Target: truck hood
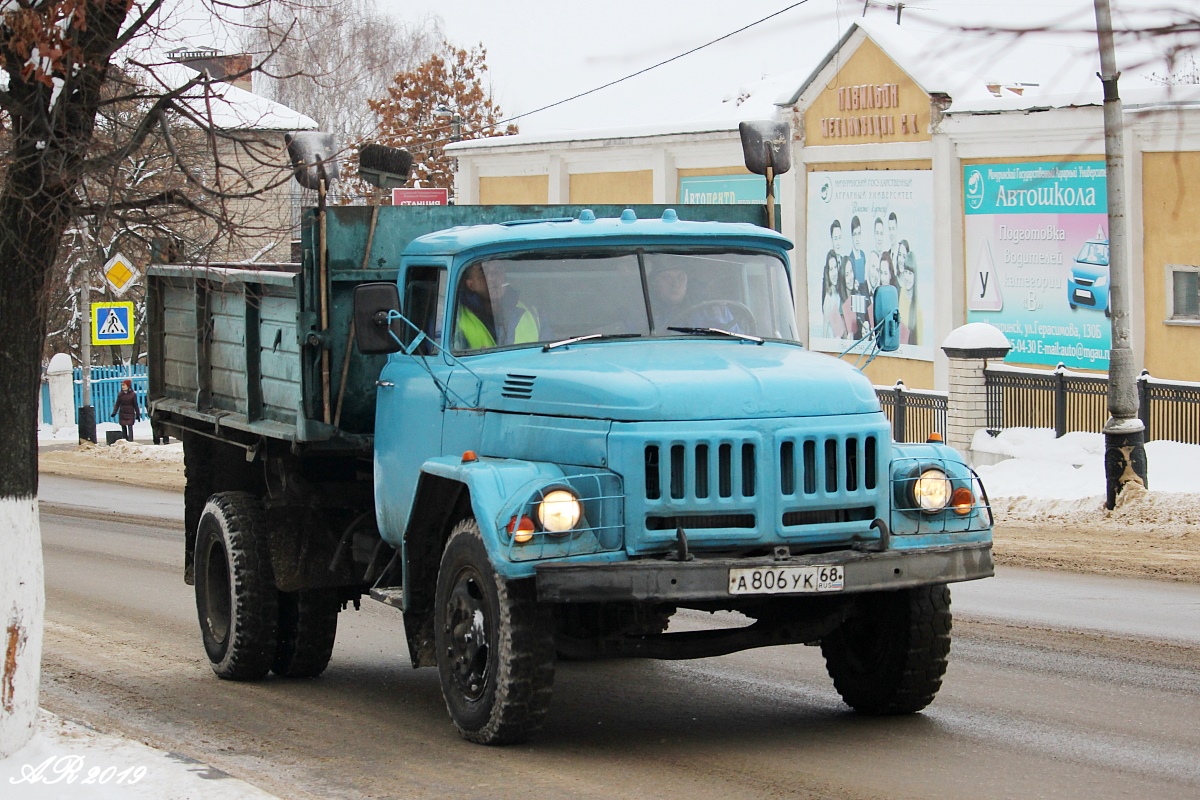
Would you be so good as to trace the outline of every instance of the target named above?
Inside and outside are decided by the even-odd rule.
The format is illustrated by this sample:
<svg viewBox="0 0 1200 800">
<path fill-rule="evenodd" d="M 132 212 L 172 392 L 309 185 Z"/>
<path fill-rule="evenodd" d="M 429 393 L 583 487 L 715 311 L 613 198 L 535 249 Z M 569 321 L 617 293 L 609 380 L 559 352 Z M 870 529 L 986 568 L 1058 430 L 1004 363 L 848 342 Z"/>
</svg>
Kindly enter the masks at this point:
<svg viewBox="0 0 1200 800">
<path fill-rule="evenodd" d="M 539 348 L 494 353 L 465 363 L 482 382 L 479 406 L 491 411 L 626 421 L 777 418 L 877 412 L 881 408 L 871 382 L 857 370 L 840 360 L 792 345 L 692 338 L 681 340 L 581 343 L 544 352 Z M 456 368 L 454 384 L 465 389 L 467 374 Z"/>
</svg>

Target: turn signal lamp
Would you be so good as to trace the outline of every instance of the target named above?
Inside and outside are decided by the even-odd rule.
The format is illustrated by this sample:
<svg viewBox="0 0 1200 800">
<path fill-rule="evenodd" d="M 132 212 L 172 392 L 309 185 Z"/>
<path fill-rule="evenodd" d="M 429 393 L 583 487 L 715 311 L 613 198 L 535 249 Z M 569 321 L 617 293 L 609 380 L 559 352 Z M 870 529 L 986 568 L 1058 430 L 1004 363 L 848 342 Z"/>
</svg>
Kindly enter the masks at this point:
<svg viewBox="0 0 1200 800">
<path fill-rule="evenodd" d="M 514 542 L 522 544 L 529 542 L 533 539 L 535 528 L 533 521 L 527 516 L 523 516 L 519 518 L 514 516 L 507 525 L 507 530 Z"/>
<path fill-rule="evenodd" d="M 967 515 L 973 510 L 975 501 L 972 491 L 968 488 L 964 487 L 960 487 L 955 489 L 951 496 L 950 505 L 955 513 L 959 515 Z"/>
</svg>

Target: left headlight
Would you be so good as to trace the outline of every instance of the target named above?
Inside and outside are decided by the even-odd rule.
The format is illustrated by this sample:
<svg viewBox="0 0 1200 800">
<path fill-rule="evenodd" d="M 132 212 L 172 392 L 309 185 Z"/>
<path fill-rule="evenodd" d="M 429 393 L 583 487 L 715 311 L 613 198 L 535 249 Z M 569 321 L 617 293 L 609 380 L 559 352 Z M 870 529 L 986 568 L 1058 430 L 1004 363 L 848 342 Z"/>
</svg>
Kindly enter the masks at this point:
<svg viewBox="0 0 1200 800">
<path fill-rule="evenodd" d="M 538 519 L 543 529 L 550 533 L 564 533 L 574 528 L 579 522 L 581 515 L 581 508 L 578 498 L 571 492 L 565 489 L 556 489 L 546 493 L 536 509 Z"/>
<path fill-rule="evenodd" d="M 910 490 L 913 506 L 927 513 L 935 513 L 941 511 L 949 504 L 952 493 L 951 483 L 945 472 L 936 468 L 927 468 L 912 482 Z"/>
</svg>

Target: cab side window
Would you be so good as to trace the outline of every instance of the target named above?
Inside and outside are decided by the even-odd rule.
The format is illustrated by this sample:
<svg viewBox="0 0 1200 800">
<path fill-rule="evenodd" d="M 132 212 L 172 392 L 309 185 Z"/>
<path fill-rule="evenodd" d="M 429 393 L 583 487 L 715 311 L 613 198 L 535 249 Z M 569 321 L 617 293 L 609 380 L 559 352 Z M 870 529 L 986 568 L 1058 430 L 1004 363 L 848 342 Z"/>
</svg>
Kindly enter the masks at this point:
<svg viewBox="0 0 1200 800">
<path fill-rule="evenodd" d="M 410 321 L 432 341 L 440 344 L 446 300 L 446 270 L 439 266 L 411 266 L 406 270 L 404 293 L 404 315 Z M 415 355 L 432 355 L 437 349 L 430 342 L 422 342 Z M 417 332 L 407 327 L 403 340 L 407 347 L 417 336 Z"/>
</svg>

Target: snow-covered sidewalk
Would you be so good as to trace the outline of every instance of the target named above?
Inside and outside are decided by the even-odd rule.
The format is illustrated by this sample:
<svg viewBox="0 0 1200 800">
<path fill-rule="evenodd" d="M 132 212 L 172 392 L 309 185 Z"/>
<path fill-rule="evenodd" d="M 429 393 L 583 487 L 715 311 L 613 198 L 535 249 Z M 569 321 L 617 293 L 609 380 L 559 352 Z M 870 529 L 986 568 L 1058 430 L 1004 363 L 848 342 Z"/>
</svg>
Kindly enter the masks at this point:
<svg viewBox="0 0 1200 800">
<path fill-rule="evenodd" d="M 179 754 L 168 753 L 125 738 L 104 734 L 63 719 L 43 710 L 40 714 L 38 730 L 29 744 L 8 759 L 0 760 L 0 795 L 11 800 L 56 800 L 63 798 L 87 800 L 269 800 L 274 796 L 216 769 Z"/>
</svg>

